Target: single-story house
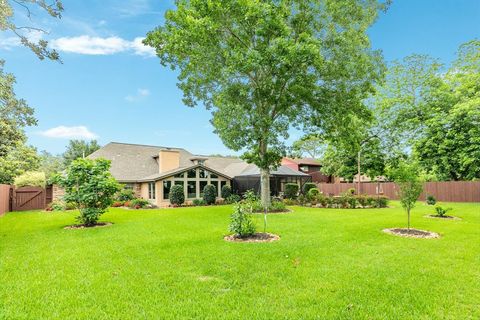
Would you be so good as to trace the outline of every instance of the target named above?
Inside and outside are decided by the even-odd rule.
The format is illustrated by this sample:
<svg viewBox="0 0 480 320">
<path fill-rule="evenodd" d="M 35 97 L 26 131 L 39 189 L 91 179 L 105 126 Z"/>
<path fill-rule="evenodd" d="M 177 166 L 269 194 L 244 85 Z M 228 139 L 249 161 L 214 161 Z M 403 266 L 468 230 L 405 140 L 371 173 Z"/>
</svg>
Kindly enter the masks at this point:
<svg viewBox="0 0 480 320">
<path fill-rule="evenodd" d="M 235 193 L 242 193 L 249 189 L 259 190 L 260 182 L 259 168 L 236 157 L 205 156 L 195 155 L 181 148 L 177 148 L 145 145 L 111 142 L 87 157 L 92 159 L 103 158 L 111 160 L 111 172 L 115 179 L 133 190 L 139 196 L 146 199 L 159 206 L 165 206 L 169 204 L 168 194 L 172 185 L 183 185 L 186 201 L 202 197 L 204 187 L 208 184 L 214 184 L 217 188 L 219 198 L 221 194 L 221 188 L 225 185 L 230 185 Z M 271 178 L 270 182 L 272 195 L 278 195 L 283 192 L 285 183 L 297 183 L 301 187 L 306 181 L 311 181 L 311 177 L 307 174 L 284 165 L 280 166 L 271 172 Z"/>
<path fill-rule="evenodd" d="M 312 181 L 316 183 L 333 183 L 335 179 L 333 176 L 329 176 L 324 174 L 320 171 L 322 166 L 320 162 L 313 158 L 290 158 L 284 157 L 281 162 L 282 166 L 287 166 L 297 171 L 300 171 L 309 175 L 312 177 Z"/>
</svg>

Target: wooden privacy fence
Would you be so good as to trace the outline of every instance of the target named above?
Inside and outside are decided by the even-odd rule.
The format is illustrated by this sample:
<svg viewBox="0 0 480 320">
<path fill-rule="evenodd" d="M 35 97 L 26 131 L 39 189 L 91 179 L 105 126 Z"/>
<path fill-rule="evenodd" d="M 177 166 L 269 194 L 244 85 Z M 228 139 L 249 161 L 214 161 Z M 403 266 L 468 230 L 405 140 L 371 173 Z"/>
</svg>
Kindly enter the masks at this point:
<svg viewBox="0 0 480 320">
<path fill-rule="evenodd" d="M 11 211 L 10 204 L 10 192 L 11 188 L 10 185 L 0 184 L 0 216 L 7 212 Z"/>
<path fill-rule="evenodd" d="M 47 188 L 35 187 L 29 187 L 15 188 L 9 185 L 0 185 L 0 215 L 10 211 L 21 211 L 41 209 L 45 209 L 47 204 L 52 201 L 52 187 L 47 185 Z"/>
<path fill-rule="evenodd" d="M 447 181 L 445 182 L 428 182 L 424 183 L 424 191 L 419 198 L 419 200 L 425 200 L 426 195 L 433 195 L 438 201 L 455 202 L 480 202 L 480 181 Z M 381 183 L 373 182 L 362 182 L 361 187 L 360 194 L 377 195 L 381 194 L 393 199 L 398 199 L 397 192 L 398 186 L 392 182 Z M 319 190 L 325 194 L 338 195 L 352 188 L 357 189 L 359 184 L 356 183 L 320 183 L 318 186 Z"/>
</svg>

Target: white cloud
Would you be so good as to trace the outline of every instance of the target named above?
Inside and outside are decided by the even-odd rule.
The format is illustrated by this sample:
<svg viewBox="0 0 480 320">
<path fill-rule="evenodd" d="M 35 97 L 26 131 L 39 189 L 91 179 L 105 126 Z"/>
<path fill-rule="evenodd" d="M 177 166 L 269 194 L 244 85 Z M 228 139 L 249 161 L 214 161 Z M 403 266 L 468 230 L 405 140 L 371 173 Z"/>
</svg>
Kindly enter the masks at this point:
<svg viewBox="0 0 480 320">
<path fill-rule="evenodd" d="M 91 132 L 87 127 L 83 126 L 73 126 L 69 127 L 65 126 L 58 126 L 39 133 L 43 136 L 51 138 L 79 139 L 94 139 L 98 137 L 95 133 Z"/>
<path fill-rule="evenodd" d="M 134 95 L 127 95 L 124 99 L 130 102 L 135 102 L 140 100 L 150 95 L 150 91 L 148 89 L 140 88 L 136 91 L 138 92 Z"/>
<path fill-rule="evenodd" d="M 132 50 L 133 48 L 135 54 L 143 56 L 152 57 L 156 55 L 155 49 L 149 46 L 144 45 L 142 42 L 144 38 L 142 37 L 137 37 L 131 42 Z"/>
<path fill-rule="evenodd" d="M 7 37 L 0 37 L 0 49 L 10 50 L 13 48 L 21 45 L 21 39 L 17 36 L 11 36 Z M 23 34 L 30 42 L 36 43 L 43 38 L 44 32 L 35 30 L 31 30 Z"/>
<path fill-rule="evenodd" d="M 116 36 L 106 37 L 94 37 L 87 35 L 82 35 L 75 37 L 63 37 L 51 41 L 50 45 L 56 50 L 67 52 L 90 55 L 109 55 L 123 52 L 132 51 L 134 54 L 148 57 L 155 56 L 155 50 L 148 46 L 143 45 L 142 40 L 145 38 L 139 37 L 135 38 L 132 42 Z"/>
</svg>

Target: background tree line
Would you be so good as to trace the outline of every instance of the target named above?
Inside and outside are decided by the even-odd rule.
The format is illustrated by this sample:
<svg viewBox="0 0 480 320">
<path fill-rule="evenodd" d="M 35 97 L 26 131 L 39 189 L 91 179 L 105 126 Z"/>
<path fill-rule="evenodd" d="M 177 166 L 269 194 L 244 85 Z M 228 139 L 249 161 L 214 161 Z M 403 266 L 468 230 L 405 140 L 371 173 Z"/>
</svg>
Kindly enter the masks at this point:
<svg viewBox="0 0 480 320">
<path fill-rule="evenodd" d="M 425 55 L 413 54 L 400 61 L 395 61 L 388 65 L 384 81 L 378 84 L 374 93 L 366 99 L 371 116 L 367 121 L 354 119 L 346 135 L 332 139 L 309 134 L 293 144 L 292 155 L 312 155 L 312 149 L 321 151 L 315 158 L 319 159 L 323 166 L 322 171 L 327 174 L 346 178 L 352 180 L 357 171 L 358 152 L 361 151 L 361 172 L 373 178 L 379 175 L 388 175 L 403 162 L 415 162 L 419 167 L 420 173 L 425 180 L 471 180 L 480 179 L 480 40 L 473 40 L 460 45 L 455 61 L 449 66 L 445 66 L 436 59 Z"/>
</svg>

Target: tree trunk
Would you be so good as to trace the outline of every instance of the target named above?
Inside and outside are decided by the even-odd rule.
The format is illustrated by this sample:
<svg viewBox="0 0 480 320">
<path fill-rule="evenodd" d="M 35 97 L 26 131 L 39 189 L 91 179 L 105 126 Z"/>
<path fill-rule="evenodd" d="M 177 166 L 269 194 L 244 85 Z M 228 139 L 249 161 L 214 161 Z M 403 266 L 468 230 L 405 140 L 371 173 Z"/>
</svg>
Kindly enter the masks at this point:
<svg viewBox="0 0 480 320">
<path fill-rule="evenodd" d="M 270 170 L 268 169 L 262 169 L 261 167 L 260 171 L 261 193 L 261 198 L 262 206 L 267 209 L 270 205 Z"/>
<path fill-rule="evenodd" d="M 407 225 L 408 233 L 410 230 L 410 209 L 408 209 L 407 212 L 408 220 Z"/>
<path fill-rule="evenodd" d="M 358 169 L 358 186 L 357 195 L 360 195 L 361 193 L 361 177 L 360 179 L 361 171 L 361 163 L 360 165 L 361 159 L 361 152 L 359 149 L 358 154 L 358 163 L 357 161 Z"/>
</svg>

